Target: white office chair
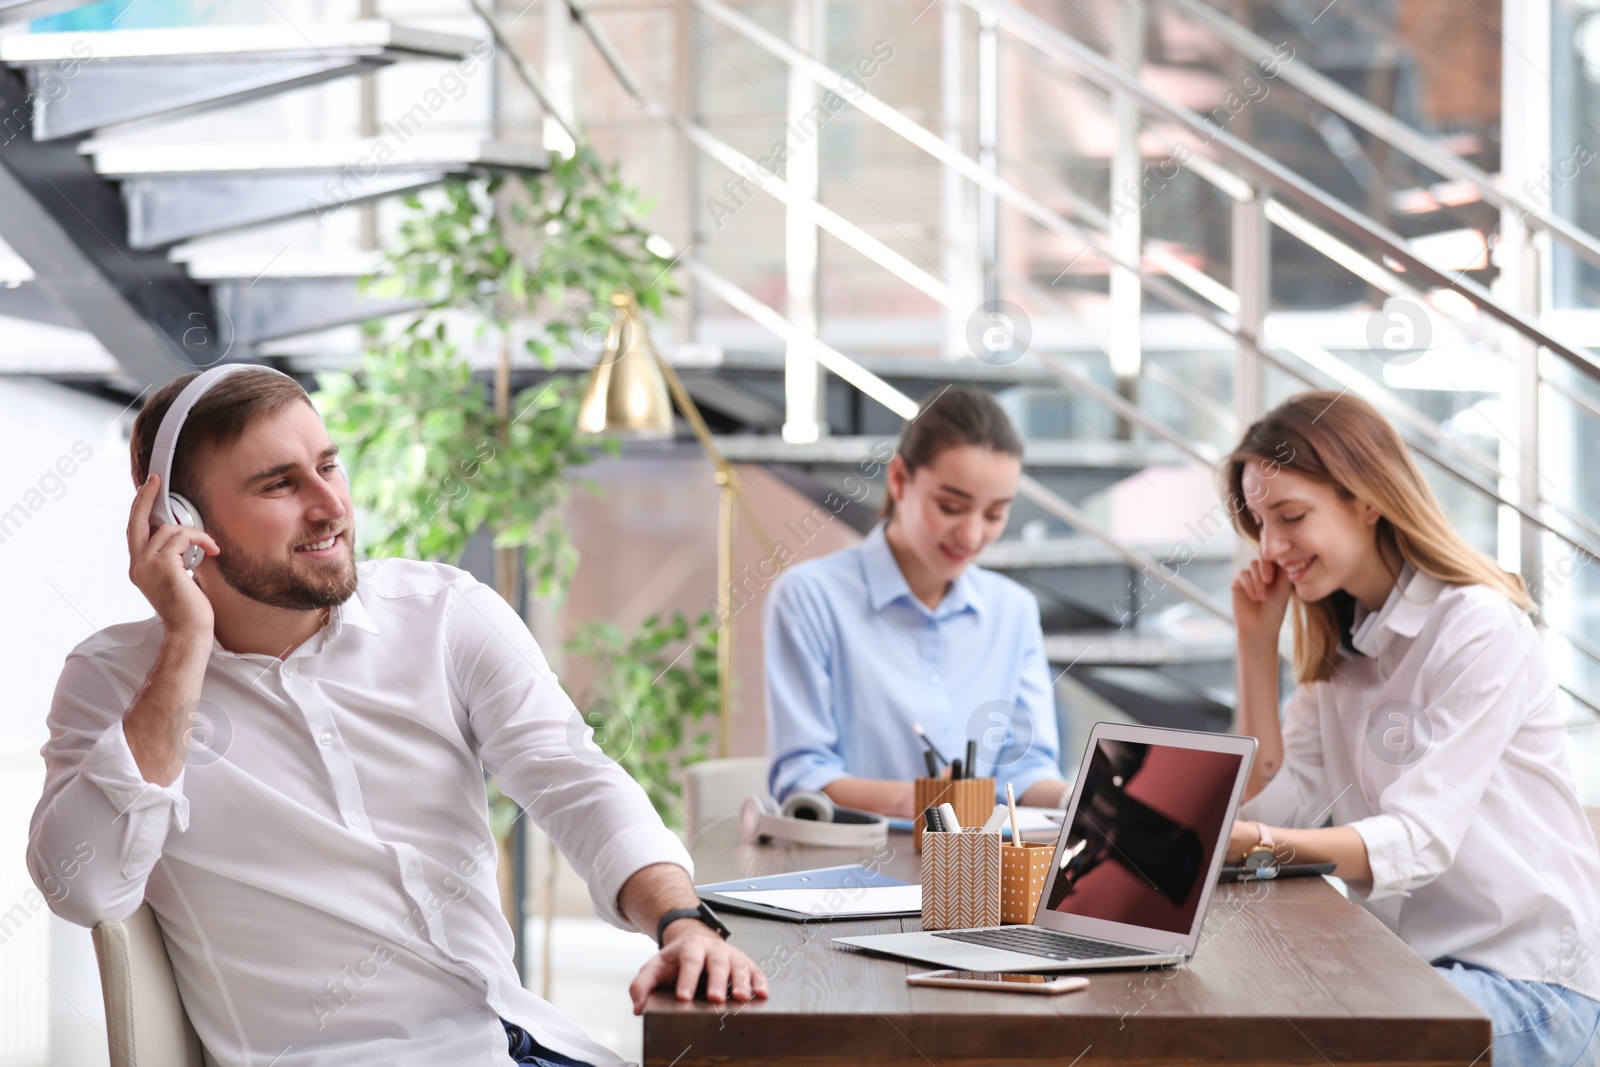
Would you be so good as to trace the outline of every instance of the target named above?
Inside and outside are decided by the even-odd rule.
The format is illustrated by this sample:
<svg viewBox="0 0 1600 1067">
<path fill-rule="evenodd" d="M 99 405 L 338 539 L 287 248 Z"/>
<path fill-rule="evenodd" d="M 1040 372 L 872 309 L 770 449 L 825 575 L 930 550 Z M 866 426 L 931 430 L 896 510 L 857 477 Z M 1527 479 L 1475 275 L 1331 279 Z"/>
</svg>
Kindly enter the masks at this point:
<svg viewBox="0 0 1600 1067">
<path fill-rule="evenodd" d="M 700 836 L 713 825 L 731 819 L 737 819 L 741 803 L 746 796 L 766 793 L 767 762 L 763 757 L 708 760 L 693 764 L 685 769 L 685 801 L 686 835 L 689 847 L 693 847 Z"/>
<path fill-rule="evenodd" d="M 111 1067 L 204 1067 L 203 1049 L 183 1007 L 156 917 L 147 903 L 126 920 L 106 920 L 93 927 L 93 940 L 99 962 L 104 998 Z"/>
</svg>

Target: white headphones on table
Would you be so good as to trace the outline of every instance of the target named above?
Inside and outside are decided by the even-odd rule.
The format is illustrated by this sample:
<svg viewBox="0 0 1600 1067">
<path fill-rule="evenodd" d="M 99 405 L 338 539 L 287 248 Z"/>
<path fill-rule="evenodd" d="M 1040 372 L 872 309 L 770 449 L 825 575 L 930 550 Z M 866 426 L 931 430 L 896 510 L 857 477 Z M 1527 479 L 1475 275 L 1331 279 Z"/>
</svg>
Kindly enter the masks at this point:
<svg viewBox="0 0 1600 1067">
<path fill-rule="evenodd" d="M 160 475 L 161 480 L 150 518 L 153 527 L 171 523 L 204 532 L 199 509 L 179 493 L 171 492 L 171 473 L 178 439 L 189 414 L 204 394 L 225 377 L 241 371 L 263 371 L 293 380 L 291 376 L 271 367 L 255 364 L 229 364 L 204 371 L 183 388 L 165 414 L 157 430 L 150 457 L 149 471 Z M 204 548 L 194 544 L 185 551 L 182 565 L 191 572 L 204 558 Z M 336 462 L 347 483 L 348 473 L 341 462 Z"/>
<path fill-rule="evenodd" d="M 888 820 L 880 815 L 835 806 L 830 798 L 819 792 L 797 792 L 789 797 L 780 808 L 772 796 L 752 795 L 743 800 L 740 813 L 741 832 L 745 843 L 768 843 L 775 840 L 783 840 L 802 845 L 848 848 L 870 847 L 888 839 Z"/>
</svg>

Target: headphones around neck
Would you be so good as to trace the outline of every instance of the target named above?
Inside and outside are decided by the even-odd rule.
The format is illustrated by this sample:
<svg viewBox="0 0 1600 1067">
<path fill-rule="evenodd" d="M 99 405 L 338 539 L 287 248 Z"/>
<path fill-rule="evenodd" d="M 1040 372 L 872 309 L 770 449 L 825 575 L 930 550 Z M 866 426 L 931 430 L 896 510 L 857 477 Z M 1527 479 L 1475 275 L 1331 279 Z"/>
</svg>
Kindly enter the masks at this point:
<svg viewBox="0 0 1600 1067">
<path fill-rule="evenodd" d="M 204 532 L 204 528 L 198 508 L 182 495 L 171 491 L 171 473 L 178 439 L 189 414 L 199 401 L 215 384 L 234 373 L 245 371 L 263 371 L 293 380 L 291 376 L 271 367 L 255 364 L 229 364 L 210 369 L 198 375 L 177 396 L 165 414 L 157 430 L 150 457 L 149 472 L 159 474 L 161 479 L 150 517 L 153 528 L 172 523 Z M 204 548 L 194 544 L 185 551 L 182 565 L 192 572 L 204 558 Z M 348 473 L 341 462 L 335 460 L 340 472 L 348 484 Z"/>
<path fill-rule="evenodd" d="M 800 791 L 790 795 L 781 807 L 768 795 L 752 795 L 744 799 L 740 813 L 742 839 L 747 843 L 768 843 L 774 840 L 787 840 L 797 844 L 829 847 L 866 848 L 888 840 L 888 822 L 885 817 L 872 813 L 837 807 L 824 793 Z"/>
</svg>

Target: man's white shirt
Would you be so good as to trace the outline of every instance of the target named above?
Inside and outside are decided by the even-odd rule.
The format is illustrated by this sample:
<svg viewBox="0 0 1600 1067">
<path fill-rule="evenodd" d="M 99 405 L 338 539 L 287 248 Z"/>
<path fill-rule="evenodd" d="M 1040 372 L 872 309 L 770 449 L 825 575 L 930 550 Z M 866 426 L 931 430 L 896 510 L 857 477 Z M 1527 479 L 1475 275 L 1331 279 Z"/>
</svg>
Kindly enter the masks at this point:
<svg viewBox="0 0 1600 1067">
<path fill-rule="evenodd" d="M 31 827 L 28 867 L 58 914 L 83 925 L 129 916 L 146 899 L 159 917 L 185 1006 L 212 1063 L 284 1067 L 393 1067 L 509 1063 L 501 1017 L 521 1025 L 549 1049 L 600 1065 L 620 1062 L 561 1013 L 521 986 L 511 962 L 512 934 L 500 911 L 494 844 L 486 816 L 484 770 L 545 829 L 589 886 L 598 915 L 631 930 L 616 901 L 624 881 L 646 865 L 665 861 L 693 870 L 686 849 L 662 824 L 640 786 L 600 752 L 525 626 L 496 593 L 455 567 L 402 560 L 360 563 L 357 591 L 311 639 L 286 656 L 230 653 L 214 643 L 202 688 L 194 743 L 182 774 L 167 788 L 143 780 L 120 726 L 155 661 L 164 633 L 158 618 L 110 627 L 77 646 L 63 668 L 50 714 L 46 788 Z"/>
<path fill-rule="evenodd" d="M 1286 827 L 1349 826 L 1359 832 L 1368 852 L 1373 881 L 1352 886 L 1352 895 L 1429 962 L 1448 955 L 1514 979 L 1555 983 L 1600 1000 L 1600 853 L 1576 792 L 1555 683 L 1534 625 L 1507 598 L 1485 586 L 1452 586 L 1407 567 L 1379 612 L 1357 611 L 1351 653 L 1337 654 L 1331 679 L 1300 687 L 1289 700 L 1284 719 L 1284 766 L 1261 792 L 1241 807 L 1240 818 Z"/>
</svg>

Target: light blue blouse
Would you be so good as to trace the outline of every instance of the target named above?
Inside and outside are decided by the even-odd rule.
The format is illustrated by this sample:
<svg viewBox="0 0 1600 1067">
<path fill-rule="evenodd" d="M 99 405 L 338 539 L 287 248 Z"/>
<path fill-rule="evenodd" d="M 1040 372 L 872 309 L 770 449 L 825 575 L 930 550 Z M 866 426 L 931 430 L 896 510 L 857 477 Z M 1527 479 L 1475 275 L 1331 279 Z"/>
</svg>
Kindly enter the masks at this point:
<svg viewBox="0 0 1600 1067">
<path fill-rule="evenodd" d="M 911 726 L 918 722 L 947 759 L 963 758 L 968 738 L 977 741 L 977 777 L 995 776 L 997 800 L 1011 781 L 1018 797 L 1039 780 L 1061 777 L 1054 698 L 1035 596 L 1011 579 L 972 565 L 963 571 L 936 609 L 930 609 L 911 593 L 879 523 L 859 545 L 788 569 L 776 581 L 764 607 L 770 793 L 781 800 L 795 790 L 816 790 L 843 776 L 906 781 L 926 774 L 920 743 Z"/>
</svg>

